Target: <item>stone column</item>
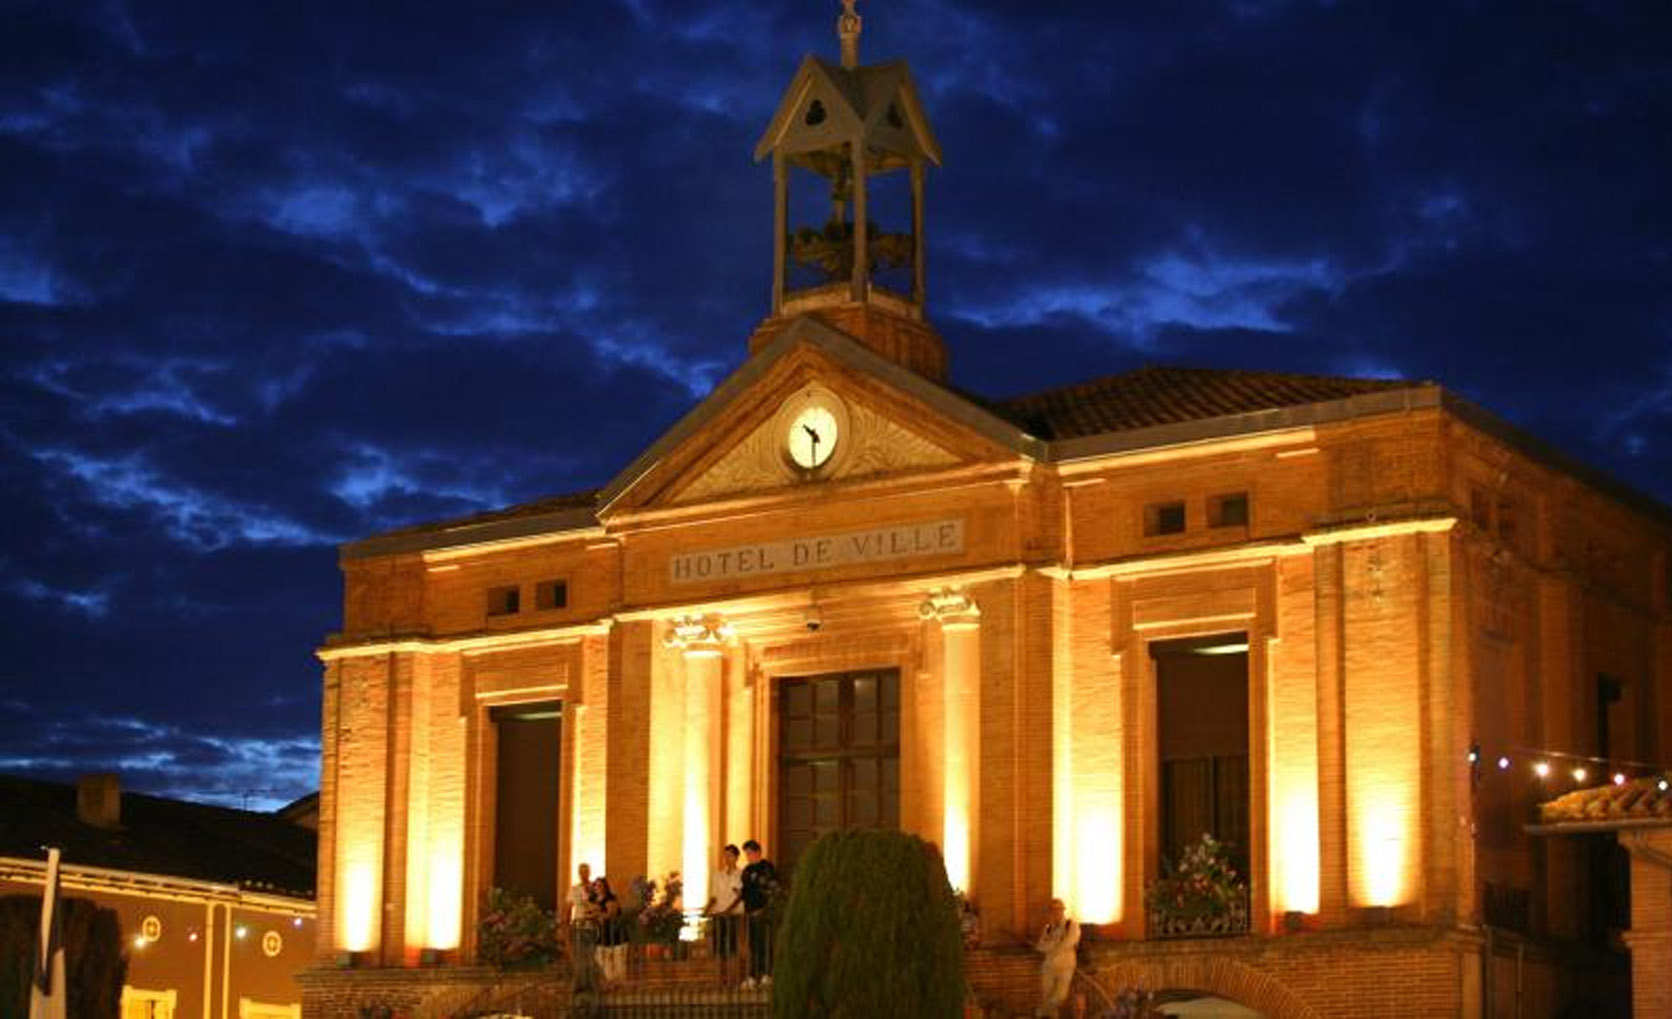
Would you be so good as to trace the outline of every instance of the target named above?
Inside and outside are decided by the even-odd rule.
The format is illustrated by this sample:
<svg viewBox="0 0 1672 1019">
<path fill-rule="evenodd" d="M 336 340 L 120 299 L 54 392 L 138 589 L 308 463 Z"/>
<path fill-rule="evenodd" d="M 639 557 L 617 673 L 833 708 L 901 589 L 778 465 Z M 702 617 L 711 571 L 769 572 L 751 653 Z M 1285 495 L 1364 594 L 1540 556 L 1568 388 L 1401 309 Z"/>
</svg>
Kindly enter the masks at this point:
<svg viewBox="0 0 1672 1019">
<path fill-rule="evenodd" d="M 980 611 L 972 599 L 959 588 L 933 590 L 919 608 L 921 618 L 939 623 L 943 641 L 942 667 L 944 754 L 942 777 L 943 801 L 943 834 L 941 847 L 952 887 L 974 892 L 979 779 L 980 671 Z"/>
<path fill-rule="evenodd" d="M 720 617 L 676 617 L 663 640 L 667 646 L 680 649 L 684 659 L 684 733 L 681 860 L 684 903 L 688 914 L 699 914 L 710 896 L 709 879 L 714 866 L 715 762 L 719 745 L 719 707 L 723 670 L 724 644 L 731 632 Z"/>
</svg>

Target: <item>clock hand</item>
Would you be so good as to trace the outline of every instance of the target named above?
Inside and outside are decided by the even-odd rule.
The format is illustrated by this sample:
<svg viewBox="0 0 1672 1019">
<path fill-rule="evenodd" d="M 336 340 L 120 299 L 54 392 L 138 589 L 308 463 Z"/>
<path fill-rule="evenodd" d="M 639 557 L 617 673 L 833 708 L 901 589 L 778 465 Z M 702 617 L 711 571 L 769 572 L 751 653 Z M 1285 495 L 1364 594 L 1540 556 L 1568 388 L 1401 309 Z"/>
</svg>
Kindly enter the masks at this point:
<svg viewBox="0 0 1672 1019">
<path fill-rule="evenodd" d="M 818 432 L 813 426 L 803 424 L 803 429 L 810 437 L 812 443 L 817 444 L 820 440 L 820 436 Z"/>
</svg>

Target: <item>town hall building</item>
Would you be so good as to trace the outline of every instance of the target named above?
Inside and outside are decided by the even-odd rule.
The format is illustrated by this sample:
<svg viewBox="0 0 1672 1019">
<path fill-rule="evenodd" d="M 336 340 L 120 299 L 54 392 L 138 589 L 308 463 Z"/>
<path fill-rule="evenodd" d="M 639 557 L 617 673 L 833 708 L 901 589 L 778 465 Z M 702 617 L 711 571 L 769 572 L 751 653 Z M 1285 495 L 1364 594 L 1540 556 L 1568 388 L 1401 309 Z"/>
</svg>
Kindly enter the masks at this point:
<svg viewBox="0 0 1672 1019">
<path fill-rule="evenodd" d="M 938 845 L 951 880 L 979 910 L 982 959 L 1031 941 L 1056 896 L 1087 928 L 1086 972 L 1103 986 L 1190 990 L 1271 1017 L 1512 1015 L 1547 1016 L 1629 1001 L 1613 845 L 1527 832 L 1535 803 L 1607 778 L 1532 773 L 1534 757 L 1655 762 L 1672 754 L 1672 516 L 1433 383 L 1155 367 L 1016 398 L 981 398 L 952 389 L 926 290 L 924 192 L 942 154 L 905 64 L 861 65 L 850 4 L 838 62 L 806 58 L 757 146 L 776 194 L 771 299 L 741 367 L 602 488 L 367 538 L 342 547 L 343 628 L 325 641 L 317 967 L 304 976 L 306 1015 L 340 1014 L 406 980 L 410 1001 L 438 1000 L 472 963 L 487 890 L 513 888 L 555 908 L 582 862 L 615 880 L 682 872 L 687 903 L 702 904 L 718 847 L 756 837 L 787 872 L 819 833 L 846 827 L 902 828 Z M 1205 832 L 1224 844 L 1241 897 L 1206 930 L 1146 894 Z M 1624 944 L 1672 970 L 1672 931 Z"/>
</svg>

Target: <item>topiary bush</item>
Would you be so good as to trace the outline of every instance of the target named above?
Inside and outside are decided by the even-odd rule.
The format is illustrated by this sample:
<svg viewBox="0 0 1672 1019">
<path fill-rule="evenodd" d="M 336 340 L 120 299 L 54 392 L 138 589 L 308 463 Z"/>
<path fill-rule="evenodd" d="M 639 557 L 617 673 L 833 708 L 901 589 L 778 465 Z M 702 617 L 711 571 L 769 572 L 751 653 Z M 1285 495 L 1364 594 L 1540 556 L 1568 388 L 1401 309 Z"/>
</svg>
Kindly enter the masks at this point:
<svg viewBox="0 0 1672 1019">
<path fill-rule="evenodd" d="M 965 990 L 959 907 L 937 849 L 918 838 L 901 832 L 864 830 L 831 832 L 815 841 L 800 859 L 775 945 L 771 1009 L 775 1019 L 867 1019 L 888 1016 L 955 1019 L 961 1016 Z"/>
<path fill-rule="evenodd" d="M 80 1019 L 117 1019 L 128 962 L 116 912 L 84 899 L 61 898 L 60 938 L 66 952 L 67 1013 Z M 27 1016 L 36 955 L 41 900 L 38 894 L 0 897 L 0 1016 Z"/>
</svg>

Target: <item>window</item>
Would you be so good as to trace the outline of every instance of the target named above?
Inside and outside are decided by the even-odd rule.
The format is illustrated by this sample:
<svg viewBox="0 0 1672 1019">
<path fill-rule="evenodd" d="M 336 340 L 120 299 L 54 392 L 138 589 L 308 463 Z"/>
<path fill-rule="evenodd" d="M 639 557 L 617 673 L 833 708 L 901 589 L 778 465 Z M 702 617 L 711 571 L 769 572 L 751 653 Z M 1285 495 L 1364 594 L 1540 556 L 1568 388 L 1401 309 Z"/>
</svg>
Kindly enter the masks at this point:
<svg viewBox="0 0 1672 1019">
<path fill-rule="evenodd" d="M 492 616 L 500 616 L 516 614 L 520 611 L 520 589 L 515 586 L 503 586 L 489 589 L 487 593 L 487 615 Z"/>
<path fill-rule="evenodd" d="M 1181 501 L 1168 502 L 1151 504 L 1145 507 L 1145 536 L 1157 536 L 1183 533 L 1186 528 L 1186 519 L 1185 504 Z"/>
<path fill-rule="evenodd" d="M 246 997 L 240 997 L 238 1019 L 301 1019 L 301 1004 L 289 1004 L 283 1005 L 259 1002 Z"/>
<path fill-rule="evenodd" d="M 123 986 L 120 1004 L 120 1019 L 173 1019 L 177 1000 L 177 992 L 171 989 L 159 991 L 142 989 L 129 986 Z"/>
<path fill-rule="evenodd" d="M 1237 492 L 1215 496 L 1209 499 L 1208 510 L 1210 526 L 1215 528 L 1230 527 L 1246 527 L 1249 522 L 1249 500 L 1247 492 Z"/>
<path fill-rule="evenodd" d="M 541 583 L 536 587 L 536 608 L 541 611 L 567 608 L 567 582 L 563 580 L 554 580 Z"/>
<path fill-rule="evenodd" d="M 897 828 L 899 824 L 899 731 L 900 709 L 899 673 L 896 669 L 785 679 L 779 687 L 779 864 L 788 869 L 817 836 L 827 831 L 855 828 Z"/>
</svg>

